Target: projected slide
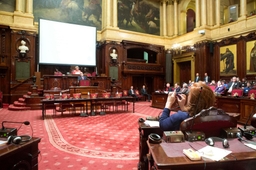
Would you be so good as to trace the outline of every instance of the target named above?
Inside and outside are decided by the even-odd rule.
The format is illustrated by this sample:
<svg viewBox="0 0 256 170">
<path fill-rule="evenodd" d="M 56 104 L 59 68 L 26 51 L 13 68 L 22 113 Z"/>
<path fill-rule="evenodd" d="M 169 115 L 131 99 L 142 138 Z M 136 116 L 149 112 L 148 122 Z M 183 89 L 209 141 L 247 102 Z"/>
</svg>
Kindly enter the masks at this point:
<svg viewBox="0 0 256 170">
<path fill-rule="evenodd" d="M 92 66 L 96 66 L 96 27 L 92 27 L 80 25 L 59 22 L 41 19 L 39 21 L 39 64 L 47 64 L 70 65 L 77 65 Z"/>
</svg>

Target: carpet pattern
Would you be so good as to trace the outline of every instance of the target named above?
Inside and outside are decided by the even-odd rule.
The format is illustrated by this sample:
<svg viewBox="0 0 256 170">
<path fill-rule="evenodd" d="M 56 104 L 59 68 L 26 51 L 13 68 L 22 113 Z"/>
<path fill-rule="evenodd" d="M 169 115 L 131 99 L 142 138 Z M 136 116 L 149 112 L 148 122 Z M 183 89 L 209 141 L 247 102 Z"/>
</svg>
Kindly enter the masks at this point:
<svg viewBox="0 0 256 170">
<path fill-rule="evenodd" d="M 53 113 L 51 110 L 47 110 L 47 115 L 45 120 L 42 120 L 40 110 L 19 111 L 12 111 L 5 109 L 0 110 L 0 121 L 7 120 L 21 122 L 28 120 L 33 128 L 33 135 L 30 127 L 24 125 L 23 124 L 17 135 L 22 135 L 26 134 L 41 138 L 41 142 L 39 144 L 39 148 L 41 153 L 39 156 L 39 169 L 46 170 L 68 169 L 85 170 L 106 169 L 133 170 L 137 169 L 139 150 L 138 117 L 157 116 L 162 109 L 151 108 L 149 102 L 135 102 L 136 108 L 134 113 L 131 112 L 133 106 L 129 105 L 129 112 L 123 113 L 108 113 L 105 115 L 101 115 L 86 117 L 80 117 L 77 115 L 71 115 L 66 112 L 64 117 L 59 114 L 53 117 Z M 11 124 L 6 124 L 6 127 L 14 127 L 18 128 L 21 125 Z"/>
</svg>

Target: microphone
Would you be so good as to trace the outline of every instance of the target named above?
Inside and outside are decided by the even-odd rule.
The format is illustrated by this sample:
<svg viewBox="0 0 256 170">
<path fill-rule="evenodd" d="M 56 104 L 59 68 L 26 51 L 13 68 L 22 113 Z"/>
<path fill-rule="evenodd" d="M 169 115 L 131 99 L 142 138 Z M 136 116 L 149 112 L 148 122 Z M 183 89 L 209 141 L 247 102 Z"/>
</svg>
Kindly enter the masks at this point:
<svg viewBox="0 0 256 170">
<path fill-rule="evenodd" d="M 5 129 L 4 124 L 5 123 L 18 123 L 28 125 L 31 123 L 29 121 L 19 122 L 7 121 L 3 121 L 2 124 L 2 130 L 4 130 Z"/>
</svg>

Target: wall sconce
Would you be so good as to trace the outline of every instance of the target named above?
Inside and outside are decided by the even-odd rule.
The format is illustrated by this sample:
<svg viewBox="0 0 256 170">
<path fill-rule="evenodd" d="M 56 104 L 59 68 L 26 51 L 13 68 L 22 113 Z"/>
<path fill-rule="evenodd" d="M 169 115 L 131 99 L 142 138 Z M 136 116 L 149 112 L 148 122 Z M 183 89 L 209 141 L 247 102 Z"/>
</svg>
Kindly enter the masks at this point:
<svg viewBox="0 0 256 170">
<path fill-rule="evenodd" d="M 182 52 L 182 46 L 181 45 L 176 43 L 176 45 L 175 43 L 172 47 L 172 49 L 175 53 L 176 54 L 181 54 Z"/>
<path fill-rule="evenodd" d="M 202 35 L 205 35 L 205 30 L 199 30 L 198 33 Z"/>
</svg>

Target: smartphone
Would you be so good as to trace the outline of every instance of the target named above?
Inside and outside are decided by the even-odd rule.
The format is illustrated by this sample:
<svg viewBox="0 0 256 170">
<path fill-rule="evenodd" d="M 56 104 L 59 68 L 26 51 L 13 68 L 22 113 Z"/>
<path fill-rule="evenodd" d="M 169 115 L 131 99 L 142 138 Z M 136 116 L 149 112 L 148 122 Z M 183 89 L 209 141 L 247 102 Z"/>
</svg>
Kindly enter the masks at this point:
<svg viewBox="0 0 256 170">
<path fill-rule="evenodd" d="M 180 100 L 181 98 L 180 94 L 176 94 L 176 95 Z"/>
</svg>

